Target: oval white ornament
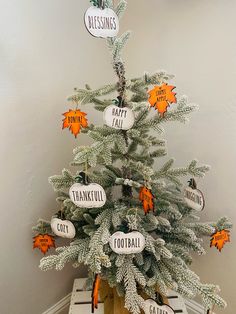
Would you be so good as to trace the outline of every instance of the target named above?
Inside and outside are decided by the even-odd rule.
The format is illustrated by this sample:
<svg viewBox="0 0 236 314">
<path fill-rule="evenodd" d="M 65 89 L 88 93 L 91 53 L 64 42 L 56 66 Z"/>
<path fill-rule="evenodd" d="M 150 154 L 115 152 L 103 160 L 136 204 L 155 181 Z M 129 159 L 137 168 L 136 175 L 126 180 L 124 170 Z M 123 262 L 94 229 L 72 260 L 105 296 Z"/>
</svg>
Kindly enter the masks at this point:
<svg viewBox="0 0 236 314">
<path fill-rule="evenodd" d="M 109 242 L 111 248 L 115 253 L 120 254 L 134 254 L 139 253 L 143 251 L 146 243 L 145 238 L 140 232 L 135 231 L 129 232 L 131 233 L 126 233 L 119 231 L 117 232 L 116 232 L 110 237 Z"/>
<path fill-rule="evenodd" d="M 75 237 L 76 231 L 74 226 L 71 222 L 67 220 L 63 220 L 58 218 L 52 218 L 51 223 L 51 228 L 54 234 L 56 234 L 56 235 L 64 238 L 68 238 L 72 239 Z"/>
<path fill-rule="evenodd" d="M 75 205 L 79 207 L 86 208 L 98 208 L 103 206 L 106 202 L 106 195 L 104 190 L 103 187 L 98 184 L 94 183 L 91 183 L 87 185 L 85 185 L 78 183 L 76 183 L 70 187 L 69 194 L 70 198 Z"/>
<path fill-rule="evenodd" d="M 203 210 L 205 206 L 205 202 L 203 193 L 198 189 L 197 188 L 193 188 L 189 186 L 190 187 L 186 187 L 184 191 L 184 198 L 188 206 L 193 209 L 197 211 L 201 211 Z"/>
<path fill-rule="evenodd" d="M 144 303 L 144 310 L 145 314 L 173 314 L 175 313 L 173 309 L 168 305 L 165 304 L 161 305 L 160 305 L 152 299 L 146 299 Z"/>
<path fill-rule="evenodd" d="M 110 8 L 106 8 L 102 9 L 94 6 L 91 6 L 86 12 L 84 17 L 85 25 L 87 29 L 93 36 L 98 37 L 106 38 L 110 37 L 114 37 L 118 34 L 119 30 L 119 21 L 118 17 L 115 12 L 111 9 Z"/>
<path fill-rule="evenodd" d="M 110 105 L 105 109 L 104 114 L 104 120 L 107 126 L 117 129 L 127 130 L 131 128 L 133 128 L 132 127 L 134 123 L 134 114 L 132 110 L 130 108 L 126 107 L 119 107 L 115 105 Z"/>
</svg>

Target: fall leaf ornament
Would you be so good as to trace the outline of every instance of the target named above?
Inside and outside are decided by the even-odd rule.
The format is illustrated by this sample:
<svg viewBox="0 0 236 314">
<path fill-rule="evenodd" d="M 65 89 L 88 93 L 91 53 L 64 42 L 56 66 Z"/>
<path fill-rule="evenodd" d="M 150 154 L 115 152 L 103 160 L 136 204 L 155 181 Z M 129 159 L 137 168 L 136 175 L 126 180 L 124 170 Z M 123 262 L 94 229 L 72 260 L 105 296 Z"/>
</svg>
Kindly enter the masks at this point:
<svg viewBox="0 0 236 314">
<path fill-rule="evenodd" d="M 162 85 L 158 86 L 156 86 L 151 90 L 147 93 L 150 95 L 148 100 L 149 100 L 150 105 L 156 109 L 160 114 L 163 117 L 166 112 L 169 105 L 169 104 L 176 103 L 177 101 L 176 97 L 176 93 L 172 91 L 175 89 L 175 86 L 168 85 L 167 83 L 163 83 Z"/>
<path fill-rule="evenodd" d="M 97 310 L 98 306 L 98 300 L 99 294 L 100 280 L 101 280 L 99 275 L 97 273 L 95 276 L 94 284 L 93 282 L 92 298 L 92 313 L 94 313 L 95 307 Z"/>
<path fill-rule="evenodd" d="M 149 213 L 150 210 L 154 211 L 154 200 L 153 202 L 154 197 L 150 189 L 148 189 L 148 188 L 144 186 L 140 188 L 139 195 L 139 200 L 142 201 L 143 207 L 145 214 Z"/>
<path fill-rule="evenodd" d="M 40 249 L 43 254 L 44 254 L 52 247 L 56 248 L 55 247 L 55 242 L 54 237 L 48 234 L 38 234 L 37 236 L 33 237 L 33 249 L 37 248 Z"/>
<path fill-rule="evenodd" d="M 230 242 L 230 231 L 226 230 L 222 229 L 224 230 L 218 231 L 211 236 L 211 240 L 210 247 L 215 246 L 221 253 L 221 251 L 224 246 L 226 242 Z"/>
<path fill-rule="evenodd" d="M 85 128 L 88 126 L 88 122 L 86 116 L 87 114 L 78 110 L 71 110 L 71 109 L 67 112 L 63 113 L 63 117 L 64 115 L 65 117 L 63 121 L 62 129 L 69 128 L 69 129 L 74 136 L 77 137 L 81 130 L 81 127 Z"/>
</svg>

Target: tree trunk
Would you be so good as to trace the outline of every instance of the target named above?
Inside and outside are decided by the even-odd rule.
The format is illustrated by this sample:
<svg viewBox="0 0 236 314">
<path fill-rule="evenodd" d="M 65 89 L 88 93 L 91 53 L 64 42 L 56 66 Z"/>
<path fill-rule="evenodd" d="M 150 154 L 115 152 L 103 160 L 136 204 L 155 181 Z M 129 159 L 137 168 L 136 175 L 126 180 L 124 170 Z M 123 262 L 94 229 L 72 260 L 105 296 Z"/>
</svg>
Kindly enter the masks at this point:
<svg viewBox="0 0 236 314">
<path fill-rule="evenodd" d="M 104 314 L 130 314 L 129 311 L 126 310 L 124 306 L 124 298 L 119 297 L 116 291 L 116 288 L 112 288 L 108 285 L 107 281 L 101 281 L 100 294 L 101 299 L 104 303 Z"/>
<path fill-rule="evenodd" d="M 101 281 L 100 292 L 100 296 L 103 303 L 104 301 L 104 314 L 130 314 L 130 313 L 125 307 L 124 299 L 123 297 L 119 297 L 117 293 L 116 288 L 112 288 L 108 285 L 107 281 Z M 164 297 L 163 296 L 163 300 L 165 304 L 168 304 L 168 300 Z M 148 297 L 142 293 L 142 297 L 145 299 L 149 298 Z M 141 313 L 145 313 L 142 310 Z"/>
</svg>

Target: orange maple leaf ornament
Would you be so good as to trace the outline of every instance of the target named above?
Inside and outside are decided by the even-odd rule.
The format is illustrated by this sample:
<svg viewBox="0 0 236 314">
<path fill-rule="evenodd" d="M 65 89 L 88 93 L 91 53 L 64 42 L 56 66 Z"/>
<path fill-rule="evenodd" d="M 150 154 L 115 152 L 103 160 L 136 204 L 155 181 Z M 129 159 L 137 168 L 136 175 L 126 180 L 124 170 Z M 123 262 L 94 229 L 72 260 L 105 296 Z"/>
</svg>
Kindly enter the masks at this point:
<svg viewBox="0 0 236 314">
<path fill-rule="evenodd" d="M 96 308 L 97 310 L 98 306 L 98 300 L 99 294 L 100 280 L 101 280 L 99 275 L 97 274 L 96 273 L 95 279 L 93 284 L 92 297 L 92 313 L 94 313 L 94 309 Z"/>
<path fill-rule="evenodd" d="M 170 104 L 178 102 L 175 96 L 177 94 L 173 92 L 173 89 L 175 89 L 175 86 L 168 85 L 167 83 L 164 83 L 160 86 L 156 86 L 150 91 L 148 93 L 150 96 L 148 100 L 149 100 L 150 105 L 156 109 L 160 114 L 162 117 L 167 112 L 167 108 L 169 105 Z"/>
<path fill-rule="evenodd" d="M 53 237 L 53 236 L 46 234 L 39 234 L 33 238 L 33 249 L 37 248 L 40 249 L 43 254 L 44 254 L 50 249 L 48 248 L 54 247 L 55 249 L 55 241 Z"/>
<path fill-rule="evenodd" d="M 154 197 L 152 193 L 147 187 L 144 186 L 140 188 L 139 195 L 139 200 L 142 201 L 143 208 L 145 213 L 145 216 L 150 210 L 154 211 L 154 200 L 153 202 Z"/>
<path fill-rule="evenodd" d="M 88 122 L 86 116 L 87 114 L 78 110 L 71 110 L 71 109 L 67 112 L 63 113 L 63 114 L 65 117 L 63 121 L 63 124 L 62 129 L 66 128 L 70 128 L 69 129 L 74 136 L 77 137 L 81 130 L 81 127 L 85 128 L 88 126 Z"/>
<path fill-rule="evenodd" d="M 215 246 L 221 253 L 221 251 L 224 246 L 226 242 L 230 242 L 230 231 L 226 230 L 222 230 L 215 233 L 211 236 L 211 240 L 210 247 Z"/>
</svg>

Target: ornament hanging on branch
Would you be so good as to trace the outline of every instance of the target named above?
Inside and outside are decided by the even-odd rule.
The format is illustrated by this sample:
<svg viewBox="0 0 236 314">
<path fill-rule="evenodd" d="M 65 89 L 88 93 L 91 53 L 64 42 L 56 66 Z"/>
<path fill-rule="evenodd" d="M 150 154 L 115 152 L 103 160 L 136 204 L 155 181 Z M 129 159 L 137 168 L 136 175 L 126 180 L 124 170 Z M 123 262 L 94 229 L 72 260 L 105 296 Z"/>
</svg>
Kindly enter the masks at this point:
<svg viewBox="0 0 236 314">
<path fill-rule="evenodd" d="M 75 110 L 71 110 L 71 109 L 67 112 L 63 113 L 63 114 L 65 117 L 63 121 L 62 129 L 68 128 L 75 137 L 75 139 L 80 132 L 82 127 L 85 128 L 88 126 L 88 122 L 86 116 L 87 114 L 77 109 Z"/>
<path fill-rule="evenodd" d="M 146 299 L 144 303 L 144 310 L 145 314 L 173 314 L 175 313 L 173 309 L 170 306 L 163 303 L 164 304 L 159 304 L 159 303 L 152 299 Z"/>
<path fill-rule="evenodd" d="M 185 188 L 184 193 L 184 198 L 188 206 L 193 209 L 197 211 L 201 211 L 203 210 L 205 206 L 205 202 L 203 193 L 198 189 L 197 190 L 197 185 L 195 179 L 192 178 L 188 181 L 189 185 L 189 186 Z"/>
<path fill-rule="evenodd" d="M 140 253 L 144 250 L 145 246 L 146 243 L 145 238 L 141 233 L 137 231 L 133 231 L 129 233 L 125 233 L 120 231 L 117 231 L 110 237 L 109 242 L 111 248 L 115 253 L 120 254 L 127 254 L 125 255 L 131 254 L 135 254 Z"/>
<path fill-rule="evenodd" d="M 220 253 L 222 249 L 227 242 L 230 242 L 230 231 L 228 230 L 223 229 L 223 230 L 215 232 L 213 235 L 212 233 L 210 247 L 211 247 L 215 246 L 219 251 Z"/>
<path fill-rule="evenodd" d="M 104 120 L 106 125 L 113 128 L 118 129 L 126 130 L 131 129 L 134 123 L 134 115 L 133 111 L 129 108 L 124 106 L 122 99 L 118 96 L 118 100 L 119 101 L 115 100 L 115 104 L 108 106 L 104 111 Z"/>
<path fill-rule="evenodd" d="M 151 191 L 151 190 L 144 186 L 140 188 L 139 195 L 139 200 L 142 201 L 143 208 L 146 216 L 147 213 L 152 210 L 154 213 L 154 197 Z"/>
<path fill-rule="evenodd" d="M 83 172 L 82 173 L 81 171 L 80 176 L 82 179 L 83 183 L 76 183 L 72 185 L 69 191 L 69 195 L 72 202 L 77 206 L 83 208 L 99 208 L 105 205 L 106 201 L 106 194 L 103 188 L 103 187 L 96 183 L 90 183 L 89 184 L 87 175 Z"/>
<path fill-rule="evenodd" d="M 51 223 L 51 228 L 54 234 L 55 234 L 58 236 L 65 238 L 73 239 L 75 237 L 76 231 L 74 226 L 72 222 L 68 220 L 64 220 L 57 218 L 52 218 Z"/>
<path fill-rule="evenodd" d="M 43 254 L 47 254 L 45 253 L 52 247 L 56 248 L 55 247 L 55 242 L 54 237 L 48 234 L 39 234 L 34 237 L 33 238 L 33 249 L 37 248 L 40 249 Z"/>
<path fill-rule="evenodd" d="M 92 313 L 94 313 L 94 310 L 98 308 L 99 290 L 100 284 L 100 280 L 101 280 L 99 275 L 97 273 L 95 276 L 94 284 L 93 282 L 92 298 Z"/>
<path fill-rule="evenodd" d="M 97 3 L 98 3 L 98 7 L 94 6 L 91 6 L 91 7 L 87 9 L 84 19 L 85 25 L 89 33 L 96 37 L 106 38 L 113 37 L 117 36 L 117 35 L 119 31 L 119 21 L 118 17 L 114 11 L 113 10 L 109 8 L 105 8 L 105 5 L 104 0 L 98 0 Z"/>
<path fill-rule="evenodd" d="M 151 90 L 147 93 L 150 95 L 148 100 L 149 100 L 150 105 L 156 109 L 162 117 L 163 117 L 166 112 L 169 105 L 177 102 L 176 95 L 175 97 L 176 93 L 172 90 L 175 89 L 175 86 L 168 85 L 167 83 L 164 83 L 160 86 L 156 86 Z"/>
</svg>

